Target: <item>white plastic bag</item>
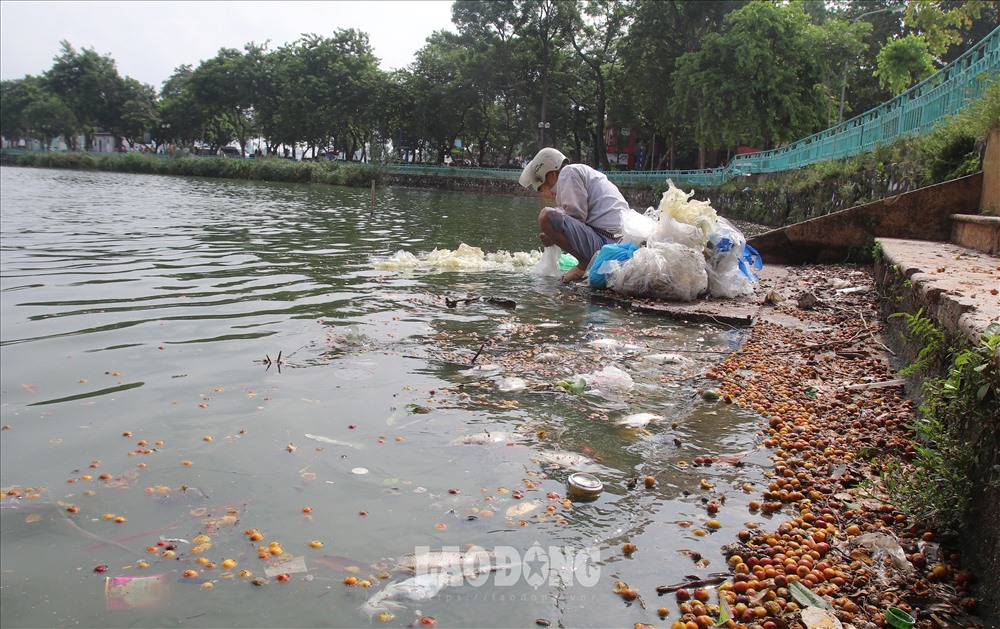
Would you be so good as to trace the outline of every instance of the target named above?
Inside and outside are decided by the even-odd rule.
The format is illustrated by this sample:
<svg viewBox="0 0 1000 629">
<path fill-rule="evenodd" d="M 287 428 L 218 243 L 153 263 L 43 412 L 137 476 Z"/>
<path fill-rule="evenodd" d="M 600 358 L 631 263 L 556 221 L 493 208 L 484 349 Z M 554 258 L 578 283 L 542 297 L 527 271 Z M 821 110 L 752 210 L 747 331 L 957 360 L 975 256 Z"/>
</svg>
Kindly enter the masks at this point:
<svg viewBox="0 0 1000 629">
<path fill-rule="evenodd" d="M 744 254 L 746 243 L 745 236 L 725 218 L 717 217 L 718 231 L 711 236 L 705 253 L 708 259 L 706 267 L 709 280 L 709 293 L 715 297 L 730 298 L 753 293 L 753 278 L 747 276 L 740 267 L 740 261 Z"/>
<path fill-rule="evenodd" d="M 680 222 L 668 216 L 661 216 L 654 230 L 650 243 L 676 243 L 700 251 L 704 248 L 707 239 L 698 227 Z"/>
<path fill-rule="evenodd" d="M 611 400 L 621 400 L 632 389 L 634 382 L 630 375 L 624 371 L 612 365 L 608 365 L 600 371 L 580 376 L 598 395 Z"/>
<path fill-rule="evenodd" d="M 551 245 L 545 248 L 540 259 L 530 270 L 531 274 L 542 276 L 561 276 L 563 272 L 560 268 L 559 262 L 562 252 L 558 246 Z"/>
<path fill-rule="evenodd" d="M 646 214 L 641 214 L 634 210 L 622 212 L 622 231 L 619 238 L 619 242 L 626 243 L 631 243 L 640 246 L 650 239 L 657 225 L 656 219 Z"/>
<path fill-rule="evenodd" d="M 663 193 L 658 209 L 661 221 L 666 217 L 672 218 L 680 223 L 696 227 L 701 231 L 703 239 L 702 244 L 707 240 L 709 236 L 717 231 L 717 213 L 709 201 L 690 200 L 695 192 L 686 193 L 675 187 L 672 181 L 668 179 L 668 190 Z"/>
<path fill-rule="evenodd" d="M 671 242 L 656 242 L 638 249 L 630 259 L 623 263 L 612 263 L 607 273 L 607 284 L 609 288 L 626 295 L 668 300 L 693 301 L 708 288 L 708 281 L 705 259 L 702 253 L 690 247 Z"/>
</svg>

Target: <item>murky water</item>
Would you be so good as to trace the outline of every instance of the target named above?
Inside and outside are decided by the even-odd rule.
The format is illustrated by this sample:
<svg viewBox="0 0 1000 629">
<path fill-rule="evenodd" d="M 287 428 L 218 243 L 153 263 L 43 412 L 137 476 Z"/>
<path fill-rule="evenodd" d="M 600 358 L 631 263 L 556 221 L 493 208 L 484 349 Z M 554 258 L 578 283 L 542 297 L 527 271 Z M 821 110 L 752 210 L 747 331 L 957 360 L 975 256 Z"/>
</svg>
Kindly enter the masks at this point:
<svg viewBox="0 0 1000 629">
<path fill-rule="evenodd" d="M 698 395 L 703 372 L 742 342 L 741 330 L 676 324 L 584 302 L 553 278 L 535 276 L 518 264 L 429 266 L 403 271 L 379 267 L 397 252 L 454 251 L 463 243 L 491 252 L 530 252 L 536 248 L 536 200 L 395 189 L 378 191 L 373 211 L 369 190 L 94 173 L 2 168 L 2 215 L 2 487 L 0 615 L 4 627 L 305 627 L 406 626 L 426 614 L 443 626 L 524 627 L 541 618 L 568 626 L 623 626 L 654 621 L 660 605 L 654 587 L 725 569 L 720 551 L 750 519 L 743 484 L 761 482 L 756 416 Z M 405 573 L 388 574 L 401 556 L 425 549 L 465 549 L 479 545 L 508 563 L 507 569 L 450 583 L 429 599 L 370 607 L 395 614 L 392 620 L 369 619 L 361 606 Z M 568 392 L 552 384 L 611 367 L 626 373 L 632 387 L 618 395 Z M 576 468 L 601 478 L 605 491 L 596 501 L 564 503 L 566 477 Z M 641 411 L 663 416 L 640 431 L 616 426 L 616 420 Z M 637 588 L 643 600 L 628 604 L 613 592 L 616 579 Z M 256 547 L 278 542 L 284 554 L 259 558 Z M 370 589 L 343 584 L 351 574 L 372 581 Z M 690 463 L 706 453 L 724 459 L 706 467 Z M 639 547 L 630 557 L 620 551 L 625 540 Z M 249 579 L 268 574 L 268 584 L 256 588 Z M 714 515 L 705 506 L 712 499 L 724 502 Z M 259 529 L 263 539 L 251 542 L 246 529 Z M 487 432 L 496 439 L 467 445 Z"/>
</svg>

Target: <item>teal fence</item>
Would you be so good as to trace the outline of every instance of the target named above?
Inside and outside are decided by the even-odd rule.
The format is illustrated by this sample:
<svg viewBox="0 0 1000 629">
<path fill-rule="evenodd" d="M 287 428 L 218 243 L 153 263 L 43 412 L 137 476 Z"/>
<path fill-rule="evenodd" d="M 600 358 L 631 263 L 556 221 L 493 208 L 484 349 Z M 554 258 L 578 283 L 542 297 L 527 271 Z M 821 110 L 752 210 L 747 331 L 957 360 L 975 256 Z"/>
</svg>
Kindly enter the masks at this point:
<svg viewBox="0 0 1000 629">
<path fill-rule="evenodd" d="M 924 134 L 945 117 L 956 113 L 981 96 L 985 90 L 1000 74 L 1000 27 L 949 65 L 904 93 L 873 109 L 826 130 L 777 149 L 735 156 L 724 168 L 704 171 L 612 172 L 608 177 L 619 184 L 649 184 L 661 182 L 668 178 L 691 185 L 719 185 L 735 177 L 758 173 L 769 173 L 795 169 L 817 162 L 848 157 L 871 151 L 877 147 L 908 136 Z"/>
<path fill-rule="evenodd" d="M 904 137 L 927 133 L 943 118 L 956 113 L 981 96 L 992 81 L 1000 75 L 1000 26 L 988 36 L 949 65 L 906 92 L 875 108 L 819 133 L 773 150 L 735 156 L 725 167 L 705 170 L 614 171 L 607 173 L 610 180 L 622 185 L 655 185 L 671 178 L 677 185 L 717 186 L 737 177 L 760 173 L 769 173 L 795 169 L 817 162 L 848 157 L 864 153 Z M 517 179 L 520 171 L 394 164 L 390 166 L 391 172 L 439 175 Z"/>
</svg>

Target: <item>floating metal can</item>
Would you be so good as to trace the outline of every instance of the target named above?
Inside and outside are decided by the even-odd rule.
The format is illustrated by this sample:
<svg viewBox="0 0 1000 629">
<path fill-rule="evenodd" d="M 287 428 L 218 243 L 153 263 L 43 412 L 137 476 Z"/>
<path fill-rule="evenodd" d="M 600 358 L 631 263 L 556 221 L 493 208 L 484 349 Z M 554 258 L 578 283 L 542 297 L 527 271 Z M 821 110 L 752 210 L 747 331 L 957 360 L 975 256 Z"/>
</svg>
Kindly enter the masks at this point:
<svg viewBox="0 0 1000 629">
<path fill-rule="evenodd" d="M 590 474 L 582 473 L 577 472 L 570 475 L 567 479 L 567 484 L 568 490 L 571 496 L 578 499 L 594 499 L 602 493 L 603 489 L 603 484 L 597 477 Z"/>
</svg>

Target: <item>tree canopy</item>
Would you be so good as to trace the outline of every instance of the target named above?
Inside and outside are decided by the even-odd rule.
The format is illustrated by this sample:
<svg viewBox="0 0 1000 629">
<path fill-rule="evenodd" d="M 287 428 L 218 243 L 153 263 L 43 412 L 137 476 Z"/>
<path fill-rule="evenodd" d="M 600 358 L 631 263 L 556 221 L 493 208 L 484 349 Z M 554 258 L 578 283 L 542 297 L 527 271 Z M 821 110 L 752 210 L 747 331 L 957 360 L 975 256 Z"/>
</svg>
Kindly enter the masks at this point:
<svg viewBox="0 0 1000 629">
<path fill-rule="evenodd" d="M 1000 2 L 940 0 L 715 0 L 458 0 L 452 3 L 453 30 L 432 33 L 406 69 L 382 71 L 366 33 L 351 28 L 303 36 L 277 47 L 250 41 L 242 49 L 222 48 L 210 60 L 178 67 L 159 89 L 120 75 L 112 57 L 64 41 L 45 74 L 0 83 L 0 131 L 8 143 L 36 140 L 46 146 L 61 136 L 74 148 L 89 149 L 95 132 L 110 133 L 123 145 L 198 149 L 236 144 L 245 155 L 257 148 L 280 156 L 286 148 L 311 158 L 335 150 L 348 159 L 417 159 L 440 163 L 456 157 L 494 166 L 521 162 L 543 145 L 557 146 L 576 159 L 611 168 L 606 140 L 619 143 L 626 129 L 651 150 L 647 168 L 699 168 L 720 165 L 740 146 L 766 148 L 807 136 L 875 105 L 918 83 L 989 33 L 1000 20 Z"/>
</svg>

